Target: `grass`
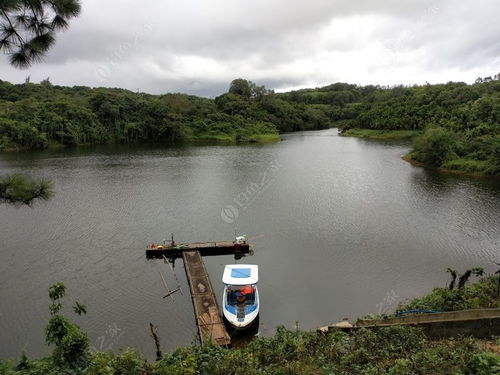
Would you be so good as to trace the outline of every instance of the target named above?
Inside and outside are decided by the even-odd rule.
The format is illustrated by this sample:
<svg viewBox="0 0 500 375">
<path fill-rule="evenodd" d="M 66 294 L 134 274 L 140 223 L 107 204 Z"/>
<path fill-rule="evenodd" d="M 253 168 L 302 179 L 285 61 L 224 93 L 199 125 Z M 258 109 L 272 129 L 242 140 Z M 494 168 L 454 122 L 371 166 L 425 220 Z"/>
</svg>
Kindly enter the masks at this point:
<svg viewBox="0 0 500 375">
<path fill-rule="evenodd" d="M 477 160 L 462 158 L 458 158 L 460 159 L 455 159 L 444 163 L 441 168 L 445 170 L 454 171 L 462 171 L 467 173 L 476 174 L 482 174 L 486 175 L 491 169 L 493 167 L 490 162 L 482 160 Z"/>
<path fill-rule="evenodd" d="M 343 132 L 342 136 L 356 137 L 365 138 L 375 139 L 390 140 L 407 140 L 412 138 L 416 136 L 421 133 L 420 131 L 404 130 L 384 130 L 362 129 L 348 129 Z"/>
<path fill-rule="evenodd" d="M 185 137 L 185 141 L 204 142 L 225 143 L 235 143 L 235 137 L 230 135 L 224 134 L 211 135 L 209 134 L 201 134 L 203 135 L 198 135 L 186 138 Z"/>
<path fill-rule="evenodd" d="M 470 159 L 462 158 L 458 158 L 444 163 L 441 167 L 437 168 L 431 168 L 440 172 L 473 177 L 490 177 L 494 176 L 489 172 L 495 167 L 488 161 L 482 161 Z M 413 157 L 411 152 L 401 158 L 413 165 L 423 167 L 430 167 L 421 162 L 417 161 Z"/>
<path fill-rule="evenodd" d="M 256 135 L 253 135 L 249 137 L 249 142 L 264 143 L 269 143 L 276 142 L 280 141 L 280 135 L 278 134 L 260 134 Z"/>
<path fill-rule="evenodd" d="M 243 143 L 267 143 L 278 142 L 280 138 L 279 134 L 255 134 L 247 136 L 245 135 L 214 134 L 213 134 L 203 134 L 199 135 L 191 136 L 185 138 L 185 141 L 199 142 L 216 143 L 230 144 Z"/>
</svg>

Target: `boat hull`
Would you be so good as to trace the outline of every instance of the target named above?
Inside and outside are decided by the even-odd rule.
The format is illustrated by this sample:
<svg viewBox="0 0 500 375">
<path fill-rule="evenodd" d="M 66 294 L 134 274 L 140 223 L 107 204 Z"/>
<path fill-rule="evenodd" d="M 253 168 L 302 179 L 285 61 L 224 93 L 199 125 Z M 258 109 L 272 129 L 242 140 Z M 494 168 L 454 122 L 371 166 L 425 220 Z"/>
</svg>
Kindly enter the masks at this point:
<svg viewBox="0 0 500 375">
<path fill-rule="evenodd" d="M 259 326 L 260 314 L 257 314 L 255 318 L 248 324 L 244 326 L 237 326 L 229 321 L 225 316 L 223 316 L 223 320 L 227 330 L 230 333 L 231 337 L 237 332 L 245 335 L 250 332 L 251 333 L 257 333 L 259 329 Z"/>
</svg>

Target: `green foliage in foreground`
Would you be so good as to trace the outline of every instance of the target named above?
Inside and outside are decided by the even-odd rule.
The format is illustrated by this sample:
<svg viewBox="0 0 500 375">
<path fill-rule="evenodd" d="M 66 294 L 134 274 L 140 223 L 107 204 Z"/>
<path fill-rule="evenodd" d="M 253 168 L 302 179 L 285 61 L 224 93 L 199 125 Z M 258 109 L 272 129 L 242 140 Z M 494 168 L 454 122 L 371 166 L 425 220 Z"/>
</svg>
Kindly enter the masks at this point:
<svg viewBox="0 0 500 375">
<path fill-rule="evenodd" d="M 29 177 L 17 174 L 0 177 L 0 202 L 4 202 L 16 204 L 29 204 L 37 199 L 48 200 L 53 194 L 51 182 L 43 179 L 39 180 L 35 180 Z"/>
<path fill-rule="evenodd" d="M 336 374 L 470 374 L 491 374 L 500 369 L 500 357 L 480 350 L 472 340 L 466 339 L 453 340 L 448 342 L 432 342 L 426 339 L 419 329 L 408 327 L 392 327 L 377 331 L 361 330 L 353 334 L 347 334 L 339 331 L 324 336 L 313 332 L 293 332 L 279 327 L 275 337 L 255 340 L 243 348 L 228 350 L 213 347 L 181 349 L 166 357 L 156 364 L 155 373 L 160 375 L 177 374 Z"/>
<path fill-rule="evenodd" d="M 357 374 L 385 374 L 389 375 L 410 374 L 456 374 L 487 375 L 500 374 L 500 356 L 482 350 L 474 340 L 465 338 L 437 342 L 426 339 L 419 329 L 410 327 L 394 327 L 381 329 L 377 331 L 361 330 L 353 334 L 338 332 L 323 335 L 312 332 L 291 331 L 279 326 L 275 337 L 256 339 L 242 348 L 228 349 L 207 345 L 202 347 L 196 346 L 178 349 L 172 354 L 165 355 L 159 362 L 149 363 L 137 352 L 126 350 L 118 354 L 107 352 L 88 352 L 86 361 L 71 367 L 67 364 L 56 361 L 51 357 L 40 360 L 30 360 L 25 358 L 17 365 L 6 362 L 0 362 L 0 375 L 33 375 L 70 373 L 75 374 L 100 375 L 125 374 L 136 375 L 153 374 L 157 375 L 238 374 L 244 375 L 259 374 Z"/>
<path fill-rule="evenodd" d="M 0 51 L 9 55 L 10 64 L 19 68 L 27 68 L 34 62 L 40 61 L 48 50 L 54 45 L 56 32 L 68 29 L 70 19 L 79 15 L 81 9 L 80 0 L 49 1 L 43 0 L 3 0 L 1 4 L 0 20 L 2 27 L 2 33 L 0 37 Z"/>
<path fill-rule="evenodd" d="M 303 374 L 378 374 L 395 375 L 418 374 L 440 374 L 489 375 L 500 374 L 500 355 L 482 350 L 477 341 L 470 338 L 460 338 L 438 341 L 429 341 L 420 329 L 406 326 L 389 327 L 374 331 L 362 329 L 350 334 L 338 331 L 324 335 L 313 332 L 291 331 L 279 326 L 274 337 L 256 339 L 241 348 L 227 349 L 210 345 L 179 348 L 174 353 L 165 355 L 156 363 L 147 362 L 138 352 L 125 350 L 117 354 L 110 352 L 93 352 L 89 349 L 87 336 L 75 325 L 60 314 L 62 307 L 61 301 L 66 291 L 64 284 L 58 283 L 51 287 L 49 293 L 52 303 L 50 307 L 51 318 L 46 330 L 47 343 L 55 346 L 52 356 L 38 360 L 32 360 L 23 355 L 17 364 L 10 361 L 0 361 L 0 375 L 54 375 L 58 374 L 87 375 L 193 375 L 201 374 L 230 375 L 274 374 L 278 375 Z M 85 306 L 77 303 L 74 311 L 85 311 Z"/>
<path fill-rule="evenodd" d="M 498 276 L 490 276 L 484 278 L 473 284 L 467 285 L 461 289 L 436 288 L 429 294 L 419 298 L 414 299 L 410 303 L 400 307 L 399 310 L 427 309 L 441 311 L 449 311 L 473 309 L 484 308 L 500 308 L 500 296 L 497 295 L 498 289 Z"/>
</svg>

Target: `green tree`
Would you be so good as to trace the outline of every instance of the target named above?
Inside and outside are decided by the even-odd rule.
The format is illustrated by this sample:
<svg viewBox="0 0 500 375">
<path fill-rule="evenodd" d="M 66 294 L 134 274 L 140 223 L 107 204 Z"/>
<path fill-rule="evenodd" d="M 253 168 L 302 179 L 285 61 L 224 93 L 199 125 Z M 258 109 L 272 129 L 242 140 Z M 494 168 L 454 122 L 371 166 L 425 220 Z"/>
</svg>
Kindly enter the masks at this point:
<svg viewBox="0 0 500 375">
<path fill-rule="evenodd" d="M 1 28 L 0 41 L 0 50 L 8 54 L 10 63 L 15 67 L 26 68 L 36 61 L 40 60 L 55 43 L 55 32 L 68 28 L 68 21 L 80 13 L 81 8 L 79 0 L 2 0 L 0 4 L 0 24 Z"/>
<path fill-rule="evenodd" d="M 441 127 L 434 128 L 431 128 L 426 131 L 423 136 L 419 138 L 415 141 L 413 153 L 415 160 L 422 162 L 431 166 L 438 167 L 447 161 L 457 157 L 456 152 L 458 148 L 455 135 L 454 133 Z"/>
<path fill-rule="evenodd" d="M 251 95 L 252 95 L 251 82 L 244 79 L 239 78 L 234 80 L 230 83 L 229 92 L 231 94 L 237 95 L 242 97 L 246 99 L 250 99 Z"/>
<path fill-rule="evenodd" d="M 215 102 L 217 110 L 218 110 L 232 116 L 238 114 L 244 114 L 250 104 L 241 96 L 230 92 L 219 96 L 215 98 Z"/>
<path fill-rule="evenodd" d="M 89 344 L 87 335 L 75 324 L 71 322 L 60 313 L 63 307 L 61 301 L 65 294 L 66 288 L 63 283 L 56 283 L 49 288 L 49 296 L 52 302 L 49 308 L 50 312 L 50 319 L 46 328 L 46 342 L 50 345 L 55 345 L 53 356 L 55 363 L 63 369 L 80 369 L 86 366 L 89 355 Z M 86 313 L 86 306 L 77 302 L 73 308 L 78 315 Z"/>
</svg>

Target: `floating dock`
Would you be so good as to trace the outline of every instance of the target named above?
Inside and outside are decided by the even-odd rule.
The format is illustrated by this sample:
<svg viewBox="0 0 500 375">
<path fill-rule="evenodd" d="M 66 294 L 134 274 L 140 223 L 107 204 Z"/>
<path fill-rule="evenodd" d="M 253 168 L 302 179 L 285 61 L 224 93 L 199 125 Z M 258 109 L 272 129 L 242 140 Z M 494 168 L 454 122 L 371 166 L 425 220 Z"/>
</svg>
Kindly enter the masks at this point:
<svg viewBox="0 0 500 375">
<path fill-rule="evenodd" d="M 200 341 L 202 345 L 207 342 L 211 342 L 216 345 L 228 347 L 231 343 L 231 339 L 225 327 L 209 277 L 201 256 L 232 255 L 242 255 L 250 253 L 252 247 L 248 242 L 242 243 L 238 243 L 234 241 L 184 243 L 176 244 L 172 239 L 169 244 L 158 245 L 154 244 L 146 248 L 146 257 L 150 259 L 161 259 L 166 258 L 173 259 L 182 258 L 190 289 L 191 295 Z"/>
<path fill-rule="evenodd" d="M 164 256 L 174 259 L 182 257 L 183 252 L 188 251 L 195 250 L 199 252 L 201 256 L 229 255 L 236 254 L 248 254 L 251 249 L 251 245 L 247 243 L 245 244 L 237 244 L 231 241 L 223 241 L 219 242 L 199 242 L 162 245 L 157 245 L 153 248 L 149 247 L 146 250 L 146 258 L 156 258 L 160 259 Z"/>
</svg>

